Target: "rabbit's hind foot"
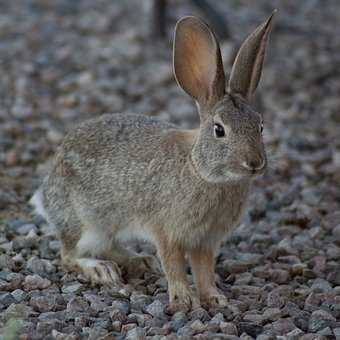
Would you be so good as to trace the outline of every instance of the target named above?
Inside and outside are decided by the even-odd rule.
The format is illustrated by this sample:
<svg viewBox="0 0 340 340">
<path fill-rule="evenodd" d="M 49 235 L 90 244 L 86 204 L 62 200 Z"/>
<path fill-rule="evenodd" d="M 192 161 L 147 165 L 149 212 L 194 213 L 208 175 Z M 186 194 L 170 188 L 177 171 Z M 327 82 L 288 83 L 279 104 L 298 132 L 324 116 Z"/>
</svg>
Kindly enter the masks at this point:
<svg viewBox="0 0 340 340">
<path fill-rule="evenodd" d="M 70 269 L 74 270 L 84 275 L 91 283 L 96 284 L 101 284 L 121 288 L 123 285 L 120 268 L 114 261 L 104 260 L 89 258 L 77 258 L 72 260 L 68 259 L 63 259 L 64 264 Z"/>
<path fill-rule="evenodd" d="M 122 266 L 122 270 L 125 276 L 130 277 L 142 277 L 145 272 L 152 272 L 153 274 L 160 275 L 162 274 L 161 266 L 159 262 L 156 257 L 147 255 L 139 255 L 135 254 L 128 258 Z"/>
<path fill-rule="evenodd" d="M 92 283 L 97 284 L 111 285 L 119 287 L 123 286 L 120 269 L 116 263 L 112 261 L 87 258 L 81 258 L 76 260 L 78 265 L 85 277 L 91 281 Z"/>
</svg>

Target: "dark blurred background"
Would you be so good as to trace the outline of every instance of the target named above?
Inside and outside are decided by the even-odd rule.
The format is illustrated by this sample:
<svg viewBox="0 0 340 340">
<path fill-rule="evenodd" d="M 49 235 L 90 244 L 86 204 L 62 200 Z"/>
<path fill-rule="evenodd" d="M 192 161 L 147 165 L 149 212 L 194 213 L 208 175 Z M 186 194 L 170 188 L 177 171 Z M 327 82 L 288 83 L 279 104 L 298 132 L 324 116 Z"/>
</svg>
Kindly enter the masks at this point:
<svg viewBox="0 0 340 340">
<path fill-rule="evenodd" d="M 49 159 L 67 129 L 77 122 L 108 112 L 133 112 L 154 115 L 186 127 L 198 126 L 199 120 L 193 103 L 176 85 L 172 72 L 172 36 L 175 22 L 183 15 L 197 15 L 205 19 L 222 35 L 221 46 L 227 73 L 230 69 L 232 60 L 243 39 L 277 7 L 278 11 L 267 52 L 263 76 L 259 88 L 256 106 L 264 114 L 266 139 L 272 160 L 272 172 L 263 180 L 274 185 L 270 195 L 277 196 L 276 187 L 287 191 L 296 180 L 314 187 L 327 186 L 339 198 L 339 194 L 333 186 L 339 184 L 340 149 L 340 5 L 337 0 L 225 1 L 207 1 L 220 17 L 216 19 L 200 7 L 200 2 L 167 0 L 166 20 L 162 26 L 163 35 L 158 33 L 159 21 L 155 23 L 154 0 L 140 1 L 85 0 L 81 1 L 58 0 L 54 1 L 37 0 L 27 1 L 0 1 L 0 208 L 5 216 L 20 213 L 25 210 L 27 198 L 40 181 Z M 221 20 L 225 22 L 225 31 L 221 30 Z"/>
</svg>

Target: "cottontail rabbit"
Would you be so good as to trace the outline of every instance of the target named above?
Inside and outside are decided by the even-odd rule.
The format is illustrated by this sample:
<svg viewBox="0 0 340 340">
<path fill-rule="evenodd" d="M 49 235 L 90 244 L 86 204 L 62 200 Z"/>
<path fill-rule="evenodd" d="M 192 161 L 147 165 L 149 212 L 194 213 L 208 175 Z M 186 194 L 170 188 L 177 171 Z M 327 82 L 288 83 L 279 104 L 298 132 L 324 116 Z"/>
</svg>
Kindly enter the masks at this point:
<svg viewBox="0 0 340 340">
<path fill-rule="evenodd" d="M 219 45 L 213 33 L 203 21 L 194 17 L 185 17 L 177 23 L 174 42 L 174 71 L 178 84 L 197 102 L 200 119 L 200 128 L 196 130 L 184 130 L 172 125 L 147 116 L 124 114 L 105 115 L 85 122 L 68 133 L 59 148 L 51 171 L 31 200 L 39 214 L 55 227 L 61 243 L 62 262 L 70 268 L 81 272 L 94 282 L 116 285 L 121 284 L 121 269 L 156 270 L 158 261 L 153 257 L 142 256 L 130 252 L 122 246 L 121 240 L 138 236 L 149 239 L 155 244 L 167 279 L 170 299 L 170 308 L 190 308 L 197 300 L 189 288 L 186 275 L 186 255 L 190 261 L 198 293 L 201 303 L 226 305 L 226 298 L 216 288 L 214 276 L 214 257 L 222 240 L 237 224 L 246 202 L 251 182 L 256 175 L 263 173 L 266 167 L 266 157 L 261 135 L 262 127 L 261 115 L 252 109 L 249 102 L 259 82 L 266 44 L 272 21 L 273 14 L 253 32 L 242 45 L 234 63 L 226 91 L 225 78 Z"/>
</svg>

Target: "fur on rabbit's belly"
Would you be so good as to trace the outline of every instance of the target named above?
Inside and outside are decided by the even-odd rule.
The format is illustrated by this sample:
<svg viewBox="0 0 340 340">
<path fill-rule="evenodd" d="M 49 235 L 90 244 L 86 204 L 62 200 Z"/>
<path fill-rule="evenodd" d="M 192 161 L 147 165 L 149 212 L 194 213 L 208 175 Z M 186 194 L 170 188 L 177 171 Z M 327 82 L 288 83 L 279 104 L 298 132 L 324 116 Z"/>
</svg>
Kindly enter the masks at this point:
<svg viewBox="0 0 340 340">
<path fill-rule="evenodd" d="M 143 227 L 141 223 L 137 221 L 133 221 L 123 228 L 118 231 L 116 235 L 116 239 L 121 242 L 126 242 L 135 240 L 151 242 L 152 244 L 154 242 L 152 235 L 148 229 L 148 228 Z"/>
<path fill-rule="evenodd" d="M 149 207 L 145 206 L 134 216 L 131 214 L 127 224 L 122 223 L 121 228 L 116 234 L 116 238 L 120 241 L 139 240 L 153 242 L 154 240 L 153 235 L 165 237 L 169 243 L 180 244 L 186 248 L 191 248 L 210 242 L 214 244 L 218 243 L 228 236 L 231 231 L 237 227 L 241 216 L 245 209 L 247 198 L 248 186 L 234 188 L 233 193 L 237 191 L 239 200 L 224 193 L 217 195 L 223 199 L 215 199 L 215 195 L 209 193 L 193 202 L 196 204 L 175 204 L 165 206 L 161 205 L 153 209 L 148 209 Z"/>
<path fill-rule="evenodd" d="M 160 223 L 158 218 L 146 222 L 142 219 L 136 219 L 119 230 L 116 235 L 116 239 L 121 242 L 127 242 L 133 240 L 145 241 L 154 243 L 153 233 L 160 233 L 166 237 L 170 243 L 181 244 L 186 248 L 192 248 L 200 245 L 203 243 L 207 244 L 210 242 L 214 244 L 219 241 L 221 241 L 228 236 L 230 232 L 238 226 L 239 220 L 244 208 L 240 206 L 240 210 L 232 216 L 230 214 L 222 213 L 216 218 L 216 216 L 211 218 L 202 223 L 189 223 L 179 217 L 176 222 L 170 223 L 170 220 Z"/>
</svg>

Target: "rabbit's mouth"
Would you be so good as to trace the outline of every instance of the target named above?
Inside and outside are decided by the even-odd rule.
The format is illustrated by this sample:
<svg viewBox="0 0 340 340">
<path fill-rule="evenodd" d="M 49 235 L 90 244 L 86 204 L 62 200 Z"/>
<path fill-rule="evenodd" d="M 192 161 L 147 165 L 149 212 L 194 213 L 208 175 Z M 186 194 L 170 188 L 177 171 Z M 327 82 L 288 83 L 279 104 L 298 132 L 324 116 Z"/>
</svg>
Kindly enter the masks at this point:
<svg viewBox="0 0 340 340">
<path fill-rule="evenodd" d="M 208 182 L 216 183 L 235 182 L 245 180 L 250 180 L 255 178 L 264 174 L 266 166 L 266 164 L 260 169 L 252 168 L 254 169 L 249 169 L 236 162 L 231 163 L 229 160 L 227 164 L 215 164 L 207 171 L 202 171 L 203 169 L 201 167 L 200 176 Z"/>
<path fill-rule="evenodd" d="M 243 166 L 238 166 L 232 169 L 227 169 L 227 171 L 224 167 L 224 172 L 227 179 L 239 180 L 244 179 L 252 179 L 261 176 L 265 173 L 266 168 L 266 164 L 262 167 L 257 169 L 256 168 L 252 168 L 250 169 Z"/>
<path fill-rule="evenodd" d="M 249 177 L 253 178 L 257 177 L 262 176 L 265 172 L 266 167 L 265 166 L 260 169 L 246 169 L 242 168 L 242 171 L 241 169 L 243 175 Z"/>
</svg>

